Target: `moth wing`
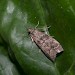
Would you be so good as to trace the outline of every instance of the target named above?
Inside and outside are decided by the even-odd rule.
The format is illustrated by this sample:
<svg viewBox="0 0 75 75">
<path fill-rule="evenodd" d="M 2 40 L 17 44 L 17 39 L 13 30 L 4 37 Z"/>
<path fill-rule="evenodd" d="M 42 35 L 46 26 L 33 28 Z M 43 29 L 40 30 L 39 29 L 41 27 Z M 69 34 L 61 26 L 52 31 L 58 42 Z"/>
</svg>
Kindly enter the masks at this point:
<svg viewBox="0 0 75 75">
<path fill-rule="evenodd" d="M 55 61 L 56 56 L 57 52 L 56 51 L 51 49 L 49 55 L 51 60 L 54 61 Z"/>
<path fill-rule="evenodd" d="M 59 42 L 53 38 L 53 45 L 56 52 L 59 53 L 63 51 L 63 49 Z"/>
</svg>

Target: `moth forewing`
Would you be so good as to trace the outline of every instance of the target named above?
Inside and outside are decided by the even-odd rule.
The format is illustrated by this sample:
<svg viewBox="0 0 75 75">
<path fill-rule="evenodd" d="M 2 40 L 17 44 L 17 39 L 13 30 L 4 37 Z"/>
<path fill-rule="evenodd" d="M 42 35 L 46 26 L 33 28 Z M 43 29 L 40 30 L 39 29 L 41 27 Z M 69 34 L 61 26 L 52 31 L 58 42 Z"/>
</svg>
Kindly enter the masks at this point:
<svg viewBox="0 0 75 75">
<path fill-rule="evenodd" d="M 52 61 L 54 61 L 56 57 L 56 54 L 62 52 L 63 50 L 63 49 L 59 42 L 50 36 L 46 34 L 45 33 L 40 31 L 36 29 L 29 29 L 28 31 L 32 40 L 38 45 L 36 46 L 40 46 L 38 47 L 43 51 L 45 55 L 49 57 Z"/>
</svg>

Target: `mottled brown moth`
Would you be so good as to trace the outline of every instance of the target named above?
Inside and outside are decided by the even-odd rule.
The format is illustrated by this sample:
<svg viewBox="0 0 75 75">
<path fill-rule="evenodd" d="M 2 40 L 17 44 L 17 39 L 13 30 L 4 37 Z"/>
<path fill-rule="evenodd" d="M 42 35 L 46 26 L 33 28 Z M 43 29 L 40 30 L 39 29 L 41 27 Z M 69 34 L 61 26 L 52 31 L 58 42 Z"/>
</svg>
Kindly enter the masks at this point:
<svg viewBox="0 0 75 75">
<path fill-rule="evenodd" d="M 59 42 L 53 38 L 53 37 L 48 35 L 43 32 L 38 30 L 39 29 L 30 29 L 32 28 L 28 29 L 29 34 L 33 42 L 34 41 L 35 42 L 38 47 L 39 45 L 39 47 L 47 57 L 49 57 L 53 62 L 55 59 L 57 54 L 63 51 L 63 49 Z"/>
</svg>

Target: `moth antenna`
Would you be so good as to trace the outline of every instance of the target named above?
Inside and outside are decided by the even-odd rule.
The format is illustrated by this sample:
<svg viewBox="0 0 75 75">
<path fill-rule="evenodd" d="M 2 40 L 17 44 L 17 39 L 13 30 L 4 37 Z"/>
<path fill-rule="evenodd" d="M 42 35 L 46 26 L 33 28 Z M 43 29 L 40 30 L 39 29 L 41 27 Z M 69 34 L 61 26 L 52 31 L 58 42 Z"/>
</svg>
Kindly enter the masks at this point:
<svg viewBox="0 0 75 75">
<path fill-rule="evenodd" d="M 35 27 L 35 30 L 38 26 L 39 24 L 39 20 L 38 23 Z"/>
</svg>

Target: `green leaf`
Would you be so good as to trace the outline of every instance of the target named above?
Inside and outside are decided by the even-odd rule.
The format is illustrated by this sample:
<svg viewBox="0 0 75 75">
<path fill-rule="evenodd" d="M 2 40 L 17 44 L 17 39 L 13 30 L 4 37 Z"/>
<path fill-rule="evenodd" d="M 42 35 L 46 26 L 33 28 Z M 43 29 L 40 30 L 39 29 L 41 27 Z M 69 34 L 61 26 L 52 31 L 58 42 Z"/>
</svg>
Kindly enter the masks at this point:
<svg viewBox="0 0 75 75">
<path fill-rule="evenodd" d="M 0 48 L 0 75 L 20 75 L 15 65 L 11 62 L 9 58 L 6 50 L 5 51 L 5 47 L 4 49 L 1 45 Z"/>
<path fill-rule="evenodd" d="M 47 11 L 49 14 L 49 16 L 47 20 L 48 26 L 50 21 L 51 27 L 49 30 L 50 34 L 60 42 L 64 49 L 64 52 L 58 57 L 57 58 L 55 65 L 56 65 L 61 75 L 74 75 L 75 73 L 74 69 L 75 70 L 73 67 L 75 67 L 75 53 L 74 55 L 75 51 L 75 39 L 74 41 L 75 35 L 75 20 L 74 22 L 75 18 L 75 11 L 74 13 L 75 9 L 75 4 L 74 6 L 75 1 L 73 0 L 68 0 L 70 1 L 66 0 L 59 0 L 61 1 L 57 0 L 58 1 L 51 0 L 47 0 L 44 2 L 48 5 L 45 7 L 49 10 Z"/>
<path fill-rule="evenodd" d="M 1 5 L 0 12 L 0 33 L 4 40 L 10 45 L 7 46 L 11 47 L 12 51 L 13 51 L 16 58 L 19 63 L 23 69 L 26 74 L 27 72 L 27 75 L 74 75 L 75 73 L 74 69 L 75 65 L 75 54 L 74 56 L 75 51 L 74 49 L 75 43 L 74 39 L 75 35 L 74 33 L 75 29 L 75 12 L 74 14 L 75 9 L 74 4 L 74 0 L 69 0 L 71 1 L 66 0 L 62 1 L 64 0 L 58 1 L 60 0 L 53 1 L 55 0 L 18 0 L 9 0 L 7 1 L 4 0 L 0 1 L 0 7 Z M 30 37 L 29 37 L 27 29 L 30 28 L 35 28 L 37 25 L 38 23 L 38 27 L 36 28 L 42 28 L 44 30 L 46 26 L 51 26 L 51 28 L 46 31 L 50 33 L 50 35 L 51 35 L 60 42 L 64 49 L 64 52 L 59 56 L 57 56 L 57 58 L 55 62 L 54 63 L 45 56 L 35 44 L 35 43 L 31 41 Z"/>
</svg>

